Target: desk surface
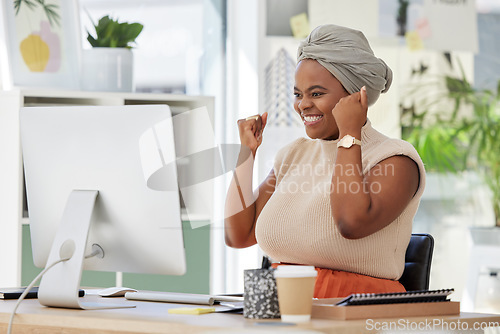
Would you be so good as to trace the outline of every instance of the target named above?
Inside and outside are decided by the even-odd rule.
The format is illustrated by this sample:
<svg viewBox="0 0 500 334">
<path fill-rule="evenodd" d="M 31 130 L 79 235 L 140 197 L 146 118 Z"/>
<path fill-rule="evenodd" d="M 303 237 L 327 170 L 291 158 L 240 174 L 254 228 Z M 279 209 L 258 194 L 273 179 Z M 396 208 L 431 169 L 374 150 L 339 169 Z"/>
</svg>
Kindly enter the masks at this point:
<svg viewBox="0 0 500 334">
<path fill-rule="evenodd" d="M 14 319 L 13 334 L 24 333 L 44 333 L 61 332 L 64 327 L 64 333 L 203 333 L 207 334 L 224 333 L 250 333 L 255 332 L 263 334 L 280 332 L 304 333 L 374 333 L 386 329 L 422 329 L 426 330 L 471 329 L 479 325 L 490 326 L 500 326 L 500 315 L 471 313 L 462 313 L 456 316 L 416 317 L 397 319 L 351 320 L 350 321 L 313 319 L 310 323 L 288 326 L 282 326 L 280 320 L 253 320 L 245 319 L 241 314 L 215 313 L 199 315 L 168 314 L 168 308 L 184 307 L 186 305 L 155 302 L 130 301 L 123 298 L 103 298 L 96 296 L 84 296 L 85 300 L 92 301 L 96 300 L 113 303 L 134 304 L 137 308 L 97 310 L 79 310 L 42 307 L 36 299 L 23 300 Z M 0 300 L 0 331 L 5 333 L 11 312 L 15 304 L 15 300 Z"/>
</svg>

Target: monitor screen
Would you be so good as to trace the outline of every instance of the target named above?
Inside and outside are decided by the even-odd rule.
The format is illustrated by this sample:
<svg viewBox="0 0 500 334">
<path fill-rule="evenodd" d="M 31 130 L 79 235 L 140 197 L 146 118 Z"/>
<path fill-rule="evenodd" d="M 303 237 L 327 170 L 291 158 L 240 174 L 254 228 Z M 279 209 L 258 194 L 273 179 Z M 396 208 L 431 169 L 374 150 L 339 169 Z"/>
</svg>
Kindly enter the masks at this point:
<svg viewBox="0 0 500 334">
<path fill-rule="evenodd" d="M 173 275 L 183 275 L 186 268 L 181 219 L 172 118 L 169 107 L 165 105 L 128 106 L 84 106 L 24 107 L 20 113 L 20 125 L 33 256 L 35 265 L 44 268 L 50 261 L 49 253 L 57 259 L 63 247 L 70 243 L 75 255 L 69 261 L 56 265 L 45 274 L 40 285 L 39 298 L 43 295 L 44 280 L 52 273 L 56 280 L 68 271 L 77 271 L 69 276 L 77 276 L 78 283 L 61 282 L 57 289 L 66 284 L 68 290 L 78 289 L 82 269 L 92 270 Z M 87 258 L 96 249 L 98 255 Z M 77 264 L 71 265 L 74 257 Z"/>
</svg>

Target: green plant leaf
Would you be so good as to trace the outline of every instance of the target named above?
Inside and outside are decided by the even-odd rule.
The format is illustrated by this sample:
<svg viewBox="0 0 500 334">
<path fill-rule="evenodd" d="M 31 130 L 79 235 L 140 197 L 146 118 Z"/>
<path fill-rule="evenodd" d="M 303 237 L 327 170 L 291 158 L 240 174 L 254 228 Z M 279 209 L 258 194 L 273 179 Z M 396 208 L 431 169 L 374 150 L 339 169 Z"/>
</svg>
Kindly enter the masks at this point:
<svg viewBox="0 0 500 334">
<path fill-rule="evenodd" d="M 15 14 L 17 15 L 19 12 L 22 4 L 25 4 L 29 9 L 33 10 L 36 6 L 36 5 L 33 1 L 29 0 L 14 0 L 14 4 Z"/>
<path fill-rule="evenodd" d="M 93 48 L 94 47 L 98 47 L 97 41 L 89 32 L 88 35 L 87 39 Z"/>
<path fill-rule="evenodd" d="M 500 80 L 498 81 L 496 92 L 489 90 L 476 90 L 466 78 L 463 69 L 460 63 L 461 77 L 442 76 L 442 85 L 425 85 L 413 90 L 416 100 L 412 102 L 425 110 L 419 113 L 424 117 L 416 116 L 418 112 L 406 113 L 405 117 L 411 117 L 407 122 L 413 126 L 403 130 L 404 138 L 415 146 L 425 164 L 427 170 L 456 173 L 471 168 L 478 170 L 484 181 L 490 188 L 493 195 L 494 208 L 497 219 L 497 224 L 500 224 Z M 448 108 L 437 112 L 436 108 L 441 100 L 448 101 Z M 443 85 L 446 91 L 437 93 Z M 433 113 L 428 112 L 433 107 Z"/>
<path fill-rule="evenodd" d="M 13 2 L 16 16 L 19 12 L 22 4 L 25 4 L 30 10 L 34 10 L 37 6 L 41 6 L 45 13 L 49 21 L 50 25 L 60 25 L 60 16 L 57 10 L 58 10 L 59 6 L 55 4 L 46 4 L 44 0 L 14 0 Z"/>
<path fill-rule="evenodd" d="M 96 33 L 95 37 L 88 32 L 88 37 L 87 39 L 93 47 L 116 47 L 131 48 L 136 39 L 142 31 L 143 25 L 139 23 L 131 23 L 123 22 L 121 23 L 113 19 L 106 15 L 99 20 L 94 26 Z"/>
<path fill-rule="evenodd" d="M 50 5 L 44 5 L 43 8 L 48 19 L 50 24 L 59 26 L 60 24 L 60 16 L 58 12 L 57 13 L 58 6 L 53 4 L 48 4 Z"/>
<path fill-rule="evenodd" d="M 465 153 L 463 149 L 464 145 L 458 138 L 453 129 L 437 127 L 427 129 L 419 128 L 414 130 L 412 135 L 406 139 L 413 144 L 424 162 L 427 170 L 443 172 L 448 171 L 455 173 L 465 170 L 464 157 Z"/>
</svg>

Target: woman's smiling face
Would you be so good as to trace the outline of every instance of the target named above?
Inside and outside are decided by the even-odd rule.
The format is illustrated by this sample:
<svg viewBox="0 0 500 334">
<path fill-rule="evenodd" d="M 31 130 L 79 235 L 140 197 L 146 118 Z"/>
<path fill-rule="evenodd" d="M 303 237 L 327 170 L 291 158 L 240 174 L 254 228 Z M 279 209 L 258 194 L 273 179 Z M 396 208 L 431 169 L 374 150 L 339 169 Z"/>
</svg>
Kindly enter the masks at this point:
<svg viewBox="0 0 500 334">
<path fill-rule="evenodd" d="M 296 111 L 301 117 L 305 126 L 307 135 L 313 139 L 333 140 L 338 139 L 339 133 L 338 127 L 332 114 L 333 109 L 341 98 L 349 95 L 340 82 L 325 68 L 315 60 L 309 59 L 303 59 L 298 64 L 296 68 L 294 93 L 295 97 L 294 107 Z"/>
</svg>

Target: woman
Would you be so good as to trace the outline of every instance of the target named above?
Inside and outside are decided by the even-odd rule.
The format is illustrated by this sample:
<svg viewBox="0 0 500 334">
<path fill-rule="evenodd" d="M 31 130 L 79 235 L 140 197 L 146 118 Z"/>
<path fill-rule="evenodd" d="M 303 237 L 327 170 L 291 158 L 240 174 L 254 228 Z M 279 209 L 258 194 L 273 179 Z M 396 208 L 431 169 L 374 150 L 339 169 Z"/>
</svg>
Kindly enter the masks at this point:
<svg viewBox="0 0 500 334">
<path fill-rule="evenodd" d="M 353 293 L 377 293 L 406 291 L 398 281 L 403 271 L 405 252 L 411 236 L 412 221 L 417 209 L 424 187 L 425 171 L 421 160 L 414 148 L 405 141 L 388 138 L 372 128 L 367 116 L 368 107 L 378 99 L 379 95 L 389 89 L 392 79 L 392 70 L 380 59 L 375 57 L 364 35 L 358 31 L 334 25 L 324 25 L 315 29 L 299 47 L 295 79 L 295 110 L 302 119 L 309 139 L 301 138 L 278 151 L 272 171 L 252 195 L 253 158 L 262 140 L 262 132 L 268 119 L 266 113 L 238 121 L 241 149 L 235 174 L 227 195 L 226 206 L 225 233 L 227 245 L 237 248 L 247 247 L 257 243 L 268 256 L 282 264 L 314 265 L 318 272 L 315 289 L 315 298 L 343 297 Z"/>
</svg>

